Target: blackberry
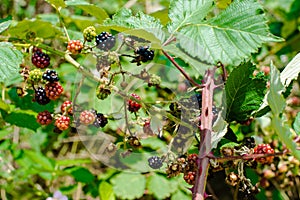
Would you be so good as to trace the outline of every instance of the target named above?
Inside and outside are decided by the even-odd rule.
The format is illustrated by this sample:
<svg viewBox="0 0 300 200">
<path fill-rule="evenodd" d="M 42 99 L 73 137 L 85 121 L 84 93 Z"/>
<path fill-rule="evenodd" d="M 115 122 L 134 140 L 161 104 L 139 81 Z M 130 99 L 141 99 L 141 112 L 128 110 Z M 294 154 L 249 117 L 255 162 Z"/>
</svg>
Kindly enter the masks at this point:
<svg viewBox="0 0 300 200">
<path fill-rule="evenodd" d="M 274 154 L 275 152 L 273 148 L 268 144 L 261 144 L 257 145 L 254 149 L 254 154 Z M 269 164 L 273 162 L 274 156 L 267 156 L 269 157 L 265 157 L 255 158 L 256 161 L 263 164 Z"/>
<path fill-rule="evenodd" d="M 153 156 L 148 159 L 148 164 L 151 168 L 156 169 L 158 169 L 162 167 L 163 163 L 162 164 L 162 159 L 160 157 L 156 156 Z"/>
<path fill-rule="evenodd" d="M 51 82 L 51 83 L 59 81 L 59 79 L 56 71 L 54 70 L 48 70 L 50 69 L 46 70 L 43 74 L 42 79 L 43 77 L 43 80 Z"/>
<path fill-rule="evenodd" d="M 80 123 L 84 124 L 85 125 L 93 124 L 95 120 L 96 119 L 95 114 L 94 112 L 85 110 L 86 111 L 84 111 L 80 113 L 80 118 L 79 116 Z"/>
<path fill-rule="evenodd" d="M 194 185 L 196 180 L 196 172 L 194 171 L 190 171 L 183 176 L 185 177 L 183 177 L 186 182 L 191 185 Z"/>
<path fill-rule="evenodd" d="M 55 125 L 59 130 L 63 131 L 69 128 L 70 124 L 70 118 L 66 116 L 63 115 L 61 116 L 60 117 L 56 119 L 55 124 Z"/>
<path fill-rule="evenodd" d="M 45 88 L 46 94 L 49 99 L 54 100 L 58 99 L 62 93 L 64 91 L 62 87 L 59 83 L 60 82 L 54 82 L 52 83 L 50 82 L 46 84 Z"/>
<path fill-rule="evenodd" d="M 130 98 L 127 102 L 128 106 L 128 110 L 131 112 L 136 112 L 142 107 L 141 104 L 140 104 L 137 102 L 131 99 Z M 131 95 L 132 98 L 137 100 L 141 100 L 141 98 L 137 95 L 133 93 Z"/>
<path fill-rule="evenodd" d="M 157 86 L 161 84 L 161 78 L 155 74 L 151 74 L 149 80 L 148 81 L 148 85 L 149 87 L 153 86 Z"/>
<path fill-rule="evenodd" d="M 68 109 L 67 112 L 67 114 L 72 115 L 73 115 L 73 111 L 72 102 L 70 101 L 65 101 L 61 106 L 61 111 L 63 114 L 67 111 L 65 110 Z"/>
<path fill-rule="evenodd" d="M 83 43 L 79 40 L 70 40 L 68 43 L 67 47 L 68 51 L 75 55 L 79 53 L 80 53 L 83 48 Z"/>
<path fill-rule="evenodd" d="M 95 126 L 98 128 L 100 127 L 104 127 L 108 122 L 107 118 L 101 113 L 96 113 L 96 118 L 93 124 Z"/>
<path fill-rule="evenodd" d="M 46 110 L 47 111 L 45 111 L 38 113 L 37 118 L 37 122 L 41 124 L 42 125 L 49 125 L 52 121 L 52 117 L 50 112 Z"/>
<path fill-rule="evenodd" d="M 141 147 L 141 144 L 139 140 L 136 136 L 129 136 L 128 139 L 129 145 L 133 147 Z"/>
<path fill-rule="evenodd" d="M 111 49 L 115 46 L 116 41 L 114 36 L 111 34 L 107 32 L 102 32 L 101 34 L 97 35 L 95 39 L 96 41 L 97 48 L 98 48 L 104 51 L 107 51 Z"/>
<path fill-rule="evenodd" d="M 48 67 L 50 64 L 50 58 L 48 54 L 44 53 L 39 49 L 37 49 L 33 54 L 31 60 L 34 65 L 38 68 L 42 68 L 41 69 Z"/>
<path fill-rule="evenodd" d="M 83 36 L 86 41 L 90 42 L 95 38 L 97 34 L 96 35 L 96 30 L 94 26 L 90 26 L 86 28 L 83 30 Z"/>
<path fill-rule="evenodd" d="M 45 89 L 41 87 L 37 87 L 39 88 L 35 91 L 35 100 L 38 104 L 43 105 L 45 105 L 49 103 L 50 101 L 51 100 L 47 97 Z"/>
<path fill-rule="evenodd" d="M 149 49 L 149 46 L 141 46 L 134 51 L 134 52 L 136 56 L 131 62 L 133 63 L 137 63 L 138 66 L 141 65 L 141 62 L 146 62 L 152 60 L 154 56 L 154 51 Z"/>
<path fill-rule="evenodd" d="M 37 83 L 41 81 L 42 79 L 43 72 L 39 69 L 36 69 L 32 70 L 29 72 L 28 81 L 32 83 Z"/>
</svg>

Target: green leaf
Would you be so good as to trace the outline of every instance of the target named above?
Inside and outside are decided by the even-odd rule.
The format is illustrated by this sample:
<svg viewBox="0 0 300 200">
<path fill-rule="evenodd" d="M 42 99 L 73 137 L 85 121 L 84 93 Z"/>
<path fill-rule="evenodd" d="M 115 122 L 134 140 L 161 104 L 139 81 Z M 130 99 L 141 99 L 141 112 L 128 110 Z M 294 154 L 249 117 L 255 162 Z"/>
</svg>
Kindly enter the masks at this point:
<svg viewBox="0 0 300 200">
<path fill-rule="evenodd" d="M 224 9 L 228 7 L 233 0 L 215 0 L 216 2 L 217 7 L 221 9 Z"/>
<path fill-rule="evenodd" d="M 291 81 L 295 79 L 299 76 L 300 70 L 300 53 L 298 53 L 288 64 L 280 74 L 280 80 L 282 84 L 286 87 L 288 87 L 290 85 Z"/>
<path fill-rule="evenodd" d="M 19 67 L 22 62 L 23 56 L 21 52 L 13 47 L 11 43 L 3 42 L 1 42 L 0 45 L 0 82 L 3 82 L 8 79 L 14 76 L 19 73 Z"/>
<path fill-rule="evenodd" d="M 253 73 L 256 67 L 250 63 L 246 63 L 234 69 L 229 76 L 225 86 L 225 97 L 224 101 L 226 102 L 226 121 L 230 122 L 231 121 L 244 121 L 254 114 L 254 113 L 260 106 L 263 100 L 265 94 L 266 86 L 266 80 L 264 76 L 260 74 L 253 78 Z"/>
<path fill-rule="evenodd" d="M 282 41 L 277 37 L 273 36 L 268 30 L 267 21 L 264 14 L 262 14 L 262 6 L 255 0 L 236 0 L 224 11 L 215 17 L 208 20 L 203 20 L 202 15 L 198 18 L 197 22 L 191 21 L 193 23 L 187 24 L 181 28 L 177 34 L 177 39 L 182 48 L 193 57 L 197 57 L 210 63 L 214 64 L 220 61 L 225 64 L 239 65 L 243 60 L 247 58 L 261 47 L 263 43 L 269 42 Z M 184 12 L 188 12 L 193 8 L 188 8 L 191 9 Z"/>
<path fill-rule="evenodd" d="M 4 120 L 9 123 L 13 125 L 30 129 L 35 131 L 36 129 L 40 127 L 40 124 L 37 123 L 36 120 L 37 113 L 34 112 L 29 110 L 15 110 L 5 116 Z"/>
<path fill-rule="evenodd" d="M 135 173 L 122 172 L 111 179 L 111 183 L 113 184 L 113 188 L 116 195 L 118 197 L 122 199 L 133 199 L 142 197 L 144 193 L 144 191 L 146 187 L 146 179 L 143 175 Z"/>
<path fill-rule="evenodd" d="M 163 176 L 159 175 L 155 173 L 153 173 L 149 178 L 148 180 L 147 187 L 149 190 L 149 192 L 153 194 L 156 198 L 160 199 L 164 199 L 170 196 L 173 191 L 174 193 L 174 188 L 172 188 L 167 179 Z"/>
<path fill-rule="evenodd" d="M 89 183 L 93 182 L 93 181 L 95 178 L 93 174 L 87 169 L 82 167 L 74 167 L 66 169 L 65 170 L 66 172 L 71 174 L 75 179 L 76 181 L 85 183 Z"/>
<path fill-rule="evenodd" d="M 172 22 L 168 25 L 168 29 L 170 33 L 172 33 L 176 32 L 181 28 L 189 24 L 194 24 L 204 19 L 204 18 L 211 9 L 213 4 L 213 0 L 173 0 L 170 5 L 169 12 L 169 17 L 171 21 Z"/>
<path fill-rule="evenodd" d="M 131 10 L 127 9 L 122 9 L 114 15 L 112 19 L 109 19 L 104 22 L 104 25 L 109 27 L 108 28 L 114 29 L 118 31 L 121 31 L 115 28 L 119 27 L 126 28 L 123 31 L 131 29 L 142 29 L 149 33 L 150 33 L 155 36 L 158 40 L 162 42 L 164 40 L 165 36 L 165 35 L 162 28 L 163 28 L 162 24 L 158 20 L 151 16 L 145 14 L 141 12 L 139 12 L 135 15 L 133 15 Z M 142 36 L 141 34 L 141 38 L 152 41 L 150 40 L 154 38 L 148 38 L 148 36 Z"/>
<path fill-rule="evenodd" d="M 65 8 L 66 6 L 66 5 L 64 1 L 65 0 L 45 0 L 50 4 L 56 9 Z"/>
<path fill-rule="evenodd" d="M 298 112 L 298 113 L 293 124 L 293 127 L 295 131 L 299 136 L 300 132 L 300 112 Z"/>
<path fill-rule="evenodd" d="M 283 123 L 283 119 L 279 118 L 279 116 L 274 116 L 272 119 L 272 128 L 273 126 L 275 130 L 279 137 L 280 141 L 281 141 L 286 145 L 288 149 L 290 149 L 292 154 L 299 160 L 300 160 L 300 152 L 297 148 L 297 145 L 293 140 L 291 136 L 292 136 L 290 129 L 290 128 Z"/>
<path fill-rule="evenodd" d="M 81 9 L 92 16 L 96 17 L 98 19 L 98 23 L 100 23 L 104 20 L 108 18 L 110 18 L 109 17 L 105 10 L 100 7 L 96 6 L 97 5 L 90 4 L 86 2 L 80 1 L 66 1 L 66 5 L 69 6 L 74 6 L 80 9 Z"/>
<path fill-rule="evenodd" d="M 12 21 L 13 20 L 8 20 L 10 21 L 5 21 L 1 23 L 0 24 L 0 33 L 1 33 L 7 29 L 8 29 L 8 28 L 10 25 Z"/>
<path fill-rule="evenodd" d="M 187 195 L 187 194 L 180 190 L 178 190 L 171 196 L 171 200 L 189 200 L 191 199 L 191 195 Z"/>
<path fill-rule="evenodd" d="M 115 200 L 115 197 L 112 185 L 105 181 L 103 181 L 99 186 L 99 191 L 100 199 L 107 200 Z"/>
<path fill-rule="evenodd" d="M 9 28 L 8 33 L 11 35 L 9 36 L 15 37 L 20 39 L 22 38 L 26 38 L 26 34 L 29 32 L 32 32 L 36 34 L 36 37 L 38 37 L 46 39 L 57 37 L 61 35 L 62 35 L 62 31 L 58 28 L 49 22 L 38 20 L 33 19 L 31 20 L 25 20 L 18 22 L 16 26 L 10 27 L 10 30 Z"/>
<path fill-rule="evenodd" d="M 55 161 L 51 160 L 42 154 L 43 153 L 33 151 L 31 150 L 24 150 L 24 152 L 25 156 L 31 160 L 34 167 L 41 168 L 49 172 L 54 171 L 54 162 Z"/>
<path fill-rule="evenodd" d="M 282 94 L 284 87 L 281 81 L 280 80 L 280 74 L 276 67 L 271 63 L 270 67 L 271 69 L 270 75 L 271 75 L 270 85 L 270 89 L 268 94 L 267 96 L 267 100 L 272 112 L 275 116 L 279 116 L 279 115 L 283 110 L 286 104 L 285 100 Z"/>
</svg>

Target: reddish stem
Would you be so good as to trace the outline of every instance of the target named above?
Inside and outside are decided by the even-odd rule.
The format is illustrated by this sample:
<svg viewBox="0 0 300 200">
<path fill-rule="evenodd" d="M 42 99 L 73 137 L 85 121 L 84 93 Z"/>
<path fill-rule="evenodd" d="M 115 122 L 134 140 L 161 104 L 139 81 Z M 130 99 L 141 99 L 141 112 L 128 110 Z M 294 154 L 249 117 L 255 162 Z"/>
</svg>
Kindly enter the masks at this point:
<svg viewBox="0 0 300 200">
<path fill-rule="evenodd" d="M 169 55 L 166 51 L 162 51 L 163 53 L 172 63 L 182 74 L 191 84 L 199 88 L 202 88 L 203 86 L 195 82 L 184 70 L 180 65 L 179 67 L 179 64 L 175 61 L 173 57 Z"/>
<path fill-rule="evenodd" d="M 211 139 L 212 127 L 213 115 L 212 111 L 213 99 L 213 92 L 215 87 L 214 78 L 215 68 L 207 71 L 204 78 L 204 87 L 202 90 L 202 103 L 201 124 L 200 128 L 201 136 L 200 134 L 201 141 L 200 139 L 199 154 L 199 161 L 198 166 L 199 166 L 197 174 L 196 181 L 193 192 L 193 200 L 201 200 L 205 199 L 205 189 L 206 185 L 209 166 L 209 156 L 211 149 Z"/>
</svg>

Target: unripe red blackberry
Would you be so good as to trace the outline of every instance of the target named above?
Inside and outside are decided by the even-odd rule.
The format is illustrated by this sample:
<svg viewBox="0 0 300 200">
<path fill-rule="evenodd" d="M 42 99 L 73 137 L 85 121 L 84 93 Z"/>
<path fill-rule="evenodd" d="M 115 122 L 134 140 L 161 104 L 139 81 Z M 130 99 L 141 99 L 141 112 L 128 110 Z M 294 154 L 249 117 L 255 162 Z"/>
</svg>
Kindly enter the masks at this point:
<svg viewBox="0 0 300 200">
<path fill-rule="evenodd" d="M 148 164 L 151 168 L 156 169 L 158 169 L 162 167 L 163 166 L 162 159 L 160 157 L 156 156 L 153 156 L 148 159 Z"/>
<path fill-rule="evenodd" d="M 85 110 L 86 111 L 84 111 L 80 113 L 80 118 L 79 116 L 80 123 L 84 124 L 85 125 L 93 124 L 95 120 L 95 114 L 94 112 Z"/>
<path fill-rule="evenodd" d="M 35 91 L 35 100 L 38 104 L 43 105 L 45 105 L 49 103 L 50 101 L 51 100 L 47 97 L 45 89 L 41 87 L 37 87 L 39 88 Z"/>
<path fill-rule="evenodd" d="M 38 113 L 37 118 L 37 122 L 41 124 L 42 125 L 49 125 L 52 121 L 52 117 L 50 112 L 46 110 L 47 111 L 45 111 Z"/>
<path fill-rule="evenodd" d="M 107 88 L 105 84 L 102 83 L 101 82 L 97 88 L 96 93 L 97 98 L 103 100 L 107 98 L 111 93 L 111 91 L 108 87 Z"/>
<path fill-rule="evenodd" d="M 52 83 L 55 82 L 59 81 L 58 75 L 56 71 L 51 69 L 52 70 L 48 69 L 43 73 L 42 77 L 43 79 L 44 80 Z"/>
<path fill-rule="evenodd" d="M 83 30 L 83 36 L 86 41 L 90 42 L 95 38 L 97 34 L 96 35 L 96 30 L 94 26 L 90 26 L 86 28 Z"/>
<path fill-rule="evenodd" d="M 254 149 L 254 154 L 274 154 L 275 152 L 273 148 L 268 144 L 258 144 Z M 269 164 L 273 162 L 274 156 L 269 156 L 267 157 L 255 158 L 256 161 L 263 164 Z"/>
<path fill-rule="evenodd" d="M 42 68 L 41 69 L 48 67 L 50 64 L 50 58 L 48 54 L 44 53 L 40 50 L 39 49 L 35 51 L 32 56 L 31 60 L 34 65 L 38 68 Z"/>
<path fill-rule="evenodd" d="M 70 118 L 67 116 L 62 115 L 61 117 L 60 115 L 60 117 L 56 119 L 55 124 L 55 125 L 59 130 L 63 131 L 69 128 L 70 124 Z"/>
<path fill-rule="evenodd" d="M 196 172 L 194 171 L 189 171 L 189 172 L 185 174 L 183 178 L 184 178 L 184 179 L 188 184 L 193 185 L 195 184 L 196 176 Z"/>
<path fill-rule="evenodd" d="M 132 98 L 133 99 L 130 99 L 127 101 L 128 109 L 130 112 L 136 112 L 142 107 L 141 104 L 137 103 L 139 102 L 134 101 L 134 99 L 138 100 L 142 100 L 141 99 L 137 94 L 133 93 L 130 95 Z"/>
<path fill-rule="evenodd" d="M 61 106 L 61 111 L 63 114 L 67 111 L 65 110 L 68 109 L 66 114 L 73 115 L 73 111 L 72 102 L 67 100 L 67 101 L 64 102 Z"/>
<path fill-rule="evenodd" d="M 111 34 L 107 32 L 102 32 L 102 33 L 96 36 L 96 42 L 97 48 L 98 48 L 104 51 L 107 51 L 111 49 L 115 46 L 116 41 L 114 36 Z"/>
<path fill-rule="evenodd" d="M 49 99 L 54 100 L 58 99 L 62 93 L 64 91 L 62 86 L 61 86 L 59 82 L 54 82 L 52 83 L 50 82 L 46 84 L 45 87 L 46 94 Z"/>
<path fill-rule="evenodd" d="M 83 47 L 83 43 L 79 40 L 70 40 L 68 43 L 67 47 L 68 51 L 75 55 L 81 52 L 81 51 Z"/>
<path fill-rule="evenodd" d="M 99 128 L 100 127 L 104 127 L 108 122 L 107 118 L 101 113 L 97 113 L 96 116 L 96 118 L 93 124 L 95 126 Z"/>
<path fill-rule="evenodd" d="M 28 81 L 32 83 L 37 83 L 41 81 L 42 80 L 43 72 L 39 69 L 36 69 L 32 70 L 29 72 Z"/>
</svg>

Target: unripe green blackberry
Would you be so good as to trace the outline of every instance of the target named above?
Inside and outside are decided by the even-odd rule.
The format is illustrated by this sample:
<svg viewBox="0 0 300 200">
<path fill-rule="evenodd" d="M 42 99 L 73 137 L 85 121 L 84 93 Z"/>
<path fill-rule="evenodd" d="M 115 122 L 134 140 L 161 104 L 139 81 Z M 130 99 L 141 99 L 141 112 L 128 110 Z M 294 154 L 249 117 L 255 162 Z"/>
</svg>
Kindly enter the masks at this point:
<svg viewBox="0 0 300 200">
<path fill-rule="evenodd" d="M 149 80 L 148 81 L 148 85 L 149 87 L 153 86 L 157 86 L 161 84 L 161 78 L 155 74 L 151 74 Z"/>
<path fill-rule="evenodd" d="M 83 30 L 83 34 L 84 40 L 88 41 L 89 42 L 90 42 L 97 36 L 95 27 L 94 26 L 90 26 L 88 27 Z"/>
<path fill-rule="evenodd" d="M 35 70 L 31 70 L 29 73 L 28 81 L 32 83 L 37 83 L 41 81 L 42 80 L 43 72 L 39 69 L 33 69 Z"/>
<path fill-rule="evenodd" d="M 97 98 L 103 100 L 107 98 L 111 93 L 111 90 L 108 88 L 107 88 L 105 84 L 101 83 L 97 88 L 96 93 Z"/>
</svg>

